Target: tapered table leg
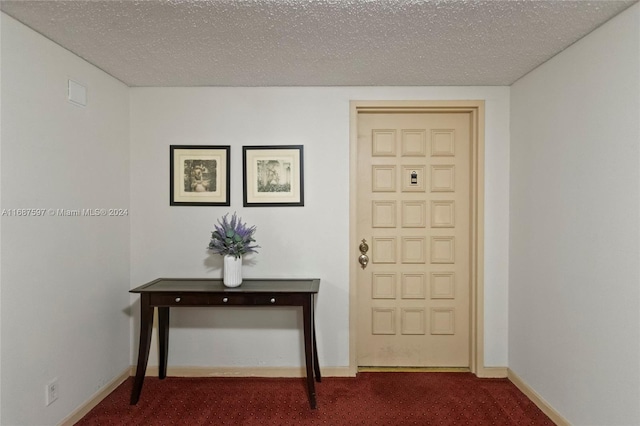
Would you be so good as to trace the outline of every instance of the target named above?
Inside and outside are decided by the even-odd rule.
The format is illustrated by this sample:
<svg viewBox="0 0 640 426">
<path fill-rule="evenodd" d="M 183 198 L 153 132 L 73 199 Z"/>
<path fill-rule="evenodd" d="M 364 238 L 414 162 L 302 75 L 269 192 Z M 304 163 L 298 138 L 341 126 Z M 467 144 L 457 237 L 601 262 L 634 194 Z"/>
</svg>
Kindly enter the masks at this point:
<svg viewBox="0 0 640 426">
<path fill-rule="evenodd" d="M 167 368 L 168 350 L 169 328 L 169 307 L 158 307 L 158 319 L 159 363 L 159 378 L 162 379 L 166 378 Z"/>
<path fill-rule="evenodd" d="M 138 402 L 143 384 L 147 365 L 152 333 L 154 309 L 150 304 L 150 294 L 142 294 L 140 302 L 141 303 L 140 320 L 140 337 L 138 359 L 135 379 L 130 401 L 130 404 L 134 405 Z"/>
<path fill-rule="evenodd" d="M 305 357 L 306 369 L 307 383 L 310 405 L 312 409 L 316 409 L 317 407 L 314 379 L 314 349 L 313 310 L 313 302 L 312 295 L 309 295 L 308 300 L 304 301 L 303 310 L 304 333 L 305 351 Z"/>
<path fill-rule="evenodd" d="M 312 319 L 313 342 L 313 362 L 316 382 L 321 382 L 321 375 L 318 358 L 317 349 L 316 337 L 315 322 L 315 315 L 312 315 Z M 312 303 L 313 306 L 313 300 Z"/>
</svg>

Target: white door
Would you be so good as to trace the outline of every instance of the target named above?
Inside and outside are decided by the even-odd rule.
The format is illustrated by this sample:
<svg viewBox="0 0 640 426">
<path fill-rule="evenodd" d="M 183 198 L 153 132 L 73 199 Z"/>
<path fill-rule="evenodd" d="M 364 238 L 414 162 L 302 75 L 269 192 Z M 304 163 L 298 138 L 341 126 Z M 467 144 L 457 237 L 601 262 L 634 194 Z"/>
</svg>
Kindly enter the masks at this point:
<svg viewBox="0 0 640 426">
<path fill-rule="evenodd" d="M 357 280 L 358 315 L 357 366 L 470 367 L 470 361 L 471 203 L 471 144 L 472 121 L 471 112 L 358 112 L 357 207 L 357 234 L 359 239 L 365 239 L 369 262 L 365 268 L 359 268 Z"/>
</svg>

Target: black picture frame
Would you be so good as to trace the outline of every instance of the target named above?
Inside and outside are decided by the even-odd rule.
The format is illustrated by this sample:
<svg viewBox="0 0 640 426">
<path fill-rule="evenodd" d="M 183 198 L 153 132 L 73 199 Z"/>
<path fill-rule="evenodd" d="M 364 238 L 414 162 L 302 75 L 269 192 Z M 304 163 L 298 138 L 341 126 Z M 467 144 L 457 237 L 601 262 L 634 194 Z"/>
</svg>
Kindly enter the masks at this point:
<svg viewBox="0 0 640 426">
<path fill-rule="evenodd" d="M 264 146 L 243 146 L 243 207 L 295 207 L 304 206 L 304 152 L 303 145 L 268 145 Z"/>
<path fill-rule="evenodd" d="M 170 145 L 170 206 L 230 206 L 230 146 L 174 145 Z"/>
</svg>

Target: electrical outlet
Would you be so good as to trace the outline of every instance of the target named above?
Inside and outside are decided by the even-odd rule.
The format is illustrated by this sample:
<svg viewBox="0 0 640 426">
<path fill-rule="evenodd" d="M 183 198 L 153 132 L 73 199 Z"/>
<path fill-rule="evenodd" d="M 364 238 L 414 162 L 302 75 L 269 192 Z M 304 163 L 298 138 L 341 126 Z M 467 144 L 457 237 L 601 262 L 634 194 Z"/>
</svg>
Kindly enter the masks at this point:
<svg viewBox="0 0 640 426">
<path fill-rule="evenodd" d="M 49 382 L 46 386 L 46 405 L 48 406 L 56 400 L 58 399 L 59 393 L 59 388 L 58 379 L 56 378 Z"/>
</svg>

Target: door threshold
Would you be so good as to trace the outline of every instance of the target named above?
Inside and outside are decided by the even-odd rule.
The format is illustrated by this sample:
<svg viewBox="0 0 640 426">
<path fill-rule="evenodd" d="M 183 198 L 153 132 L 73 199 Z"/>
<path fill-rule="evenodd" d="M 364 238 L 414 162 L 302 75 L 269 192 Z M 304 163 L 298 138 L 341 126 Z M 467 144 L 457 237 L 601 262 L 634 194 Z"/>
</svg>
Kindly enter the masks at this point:
<svg viewBox="0 0 640 426">
<path fill-rule="evenodd" d="M 465 373 L 470 372 L 470 368 L 466 367 L 385 367 L 363 366 L 358 366 L 358 372 L 456 372 Z"/>
</svg>

